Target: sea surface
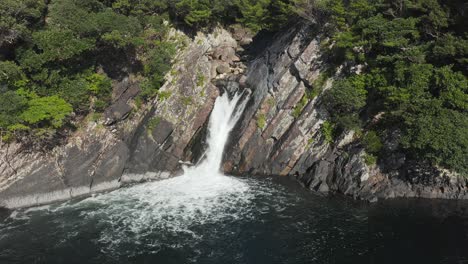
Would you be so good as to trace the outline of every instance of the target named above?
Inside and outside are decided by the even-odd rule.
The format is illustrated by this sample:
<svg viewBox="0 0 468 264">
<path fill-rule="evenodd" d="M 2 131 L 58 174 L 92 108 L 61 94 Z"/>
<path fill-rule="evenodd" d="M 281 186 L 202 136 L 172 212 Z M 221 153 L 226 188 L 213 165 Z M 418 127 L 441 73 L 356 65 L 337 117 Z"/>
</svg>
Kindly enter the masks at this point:
<svg viewBox="0 0 468 264">
<path fill-rule="evenodd" d="M 295 182 L 284 178 L 261 178 L 251 177 L 241 178 L 218 175 L 192 176 L 185 175 L 177 178 L 131 186 L 115 191 L 79 200 L 47 206 L 0 213 L 0 263 L 100 263 L 208 263 L 220 264 L 237 263 L 265 264 L 278 263 L 351 263 L 355 264 L 372 263 L 384 264 L 419 263 L 468 263 L 468 203 L 464 202 L 429 200 L 395 200 L 369 204 L 338 196 L 325 197 L 304 189 Z"/>
</svg>

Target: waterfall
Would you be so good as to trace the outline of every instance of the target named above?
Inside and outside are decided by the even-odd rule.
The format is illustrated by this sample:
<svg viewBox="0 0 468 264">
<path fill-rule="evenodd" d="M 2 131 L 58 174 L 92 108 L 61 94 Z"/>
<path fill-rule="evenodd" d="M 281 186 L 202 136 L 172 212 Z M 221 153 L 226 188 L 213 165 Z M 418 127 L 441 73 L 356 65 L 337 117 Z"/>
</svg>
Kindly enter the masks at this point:
<svg viewBox="0 0 468 264">
<path fill-rule="evenodd" d="M 211 114 L 208 126 L 207 149 L 200 163 L 196 166 L 188 168 L 184 168 L 184 174 L 196 176 L 199 175 L 222 175 L 220 168 L 225 147 L 231 131 L 234 127 L 242 114 L 246 104 L 247 100 L 243 98 L 243 93 L 236 93 L 231 100 L 227 91 L 224 93 L 216 99 L 213 110 Z"/>
<path fill-rule="evenodd" d="M 112 254 L 119 254 L 125 251 L 129 245 L 143 246 L 157 251 L 161 248 L 177 248 L 180 244 L 174 244 L 174 237 L 181 237 L 180 243 L 185 247 L 191 247 L 200 243 L 204 243 L 205 239 L 199 232 L 205 228 L 216 227 L 228 223 L 234 219 L 246 219 L 252 214 L 253 210 L 252 204 L 258 195 L 270 194 L 269 189 L 258 186 L 246 179 L 223 175 L 220 170 L 224 149 L 230 133 L 242 114 L 247 102 L 246 94 L 240 93 L 230 96 L 227 91 L 216 99 L 209 121 L 206 151 L 198 165 L 184 168 L 185 173 L 180 176 L 158 181 L 144 183 L 87 198 L 77 203 L 65 204 L 53 210 L 65 212 L 76 209 L 87 221 L 95 223 L 103 229 L 99 235 L 98 242 L 106 246 L 103 250 Z M 213 228 L 212 232 L 217 232 L 218 228 Z"/>
</svg>

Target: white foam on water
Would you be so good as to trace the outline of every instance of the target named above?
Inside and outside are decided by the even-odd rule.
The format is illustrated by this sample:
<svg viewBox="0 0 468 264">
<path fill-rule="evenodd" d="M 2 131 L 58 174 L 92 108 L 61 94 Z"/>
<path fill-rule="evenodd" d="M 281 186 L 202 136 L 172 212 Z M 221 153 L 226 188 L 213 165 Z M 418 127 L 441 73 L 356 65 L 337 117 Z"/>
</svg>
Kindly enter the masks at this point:
<svg viewBox="0 0 468 264">
<path fill-rule="evenodd" d="M 103 233 L 99 241 L 111 247 L 121 244 L 130 243 L 145 243 L 156 249 L 164 239 L 163 236 L 177 235 L 178 237 L 186 235 L 188 240 L 201 239 L 200 235 L 192 230 L 198 226 L 248 217 L 251 212 L 250 206 L 256 194 L 252 188 L 246 180 L 223 175 L 220 169 L 224 149 L 230 133 L 245 108 L 246 100 L 240 101 L 243 95 L 237 94 L 230 99 L 228 93 L 224 93 L 216 101 L 209 120 L 207 141 L 208 147 L 203 159 L 197 166 L 184 168 L 184 175 L 165 180 L 137 185 L 86 199 L 74 206 L 90 209 L 82 211 L 82 215 L 90 220 L 94 219 L 101 222 L 108 230 Z M 146 239 L 158 231 L 162 236 L 156 241 Z"/>
<path fill-rule="evenodd" d="M 90 210 L 83 210 L 83 216 L 89 221 L 94 219 L 108 226 L 106 231 L 102 233 L 101 242 L 112 245 L 123 243 L 131 243 L 135 242 L 148 243 L 145 238 L 156 232 L 170 233 L 180 235 L 188 235 L 189 239 L 197 238 L 197 234 L 191 229 L 194 227 L 226 220 L 229 221 L 244 217 L 250 210 L 251 199 L 256 195 L 246 182 L 230 177 L 214 177 L 200 176 L 196 181 L 189 174 L 166 180 L 138 185 L 87 199 L 76 205 L 82 208 L 90 207 Z"/>
<path fill-rule="evenodd" d="M 106 193 L 93 196 L 76 203 L 68 203 L 50 208 L 44 208 L 48 212 L 59 215 L 77 215 L 76 219 L 55 223 L 62 229 L 67 231 L 67 237 L 61 242 L 65 243 L 80 236 L 80 227 L 92 223 L 99 232 L 96 242 L 103 252 L 115 255 L 137 254 L 135 247 L 140 248 L 142 252 L 157 252 L 162 248 L 175 248 L 190 247 L 196 252 L 197 243 L 203 243 L 207 236 L 228 230 L 230 225 L 239 220 L 254 219 L 260 214 L 269 212 L 268 206 L 258 207 L 258 199 L 274 200 L 279 210 L 284 208 L 283 197 L 266 181 L 261 183 L 249 179 L 226 176 L 220 171 L 224 149 L 230 133 L 245 108 L 246 100 L 241 100 L 242 95 L 238 94 L 231 98 L 225 93 L 216 100 L 209 120 L 207 140 L 208 147 L 203 159 L 197 166 L 184 168 L 185 173 L 181 176 L 164 180 L 136 185 Z"/>
</svg>

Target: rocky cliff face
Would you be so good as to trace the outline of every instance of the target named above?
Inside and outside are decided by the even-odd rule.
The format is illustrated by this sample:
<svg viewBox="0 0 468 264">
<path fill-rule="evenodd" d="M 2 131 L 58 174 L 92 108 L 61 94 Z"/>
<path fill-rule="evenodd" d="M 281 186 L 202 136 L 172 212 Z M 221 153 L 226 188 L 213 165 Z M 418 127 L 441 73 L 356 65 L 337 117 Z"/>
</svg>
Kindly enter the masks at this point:
<svg viewBox="0 0 468 264">
<path fill-rule="evenodd" d="M 326 139 L 322 127 L 329 114 L 321 103 L 321 96 L 340 74 L 340 67 L 328 80 L 323 78 L 328 66 L 319 48 L 323 40 L 317 28 L 306 25 L 299 25 L 267 39 L 256 40 L 246 53 L 243 48 L 252 41 L 247 33 L 238 27 L 232 34 L 220 28 L 207 35 L 200 33 L 193 39 L 186 39 L 187 47 L 177 56 L 175 65 L 157 99 L 146 105 L 135 107 L 133 98 L 139 93 L 139 79 L 131 75 L 114 85 L 114 102 L 101 120 L 84 122 L 79 129 L 68 138 L 66 143 L 46 153 L 27 150 L 20 144 L 5 144 L 0 147 L 0 206 L 11 208 L 47 203 L 120 187 L 122 183 L 175 176 L 180 173 L 181 163 L 192 163 L 197 161 L 203 153 L 207 122 L 220 86 L 234 90 L 246 88 L 253 90 L 250 101 L 227 146 L 223 167 L 226 172 L 236 174 L 293 176 L 307 188 L 324 193 L 337 192 L 359 199 L 374 201 L 379 198 L 408 197 L 451 198 L 468 198 L 468 180 L 428 165 L 410 161 L 401 153 L 396 152 L 391 134 L 384 145 L 390 154 L 377 166 L 368 166 L 364 161 L 365 152 L 353 133 L 344 134 L 334 143 Z M 178 33 L 174 33 L 176 38 L 186 38 Z"/>
<path fill-rule="evenodd" d="M 133 99 L 139 92 L 138 78 L 130 76 L 114 84 L 114 95 L 113 104 L 104 112 L 104 117 L 97 121 L 83 121 L 76 132 L 69 136 L 66 143 L 47 152 L 33 151 L 18 143 L 0 145 L 0 207 L 12 208 L 42 204 L 120 187 L 122 183 L 153 179 L 159 179 L 176 175 L 180 172 L 181 162 L 190 162 L 197 159 L 203 147 L 204 128 L 219 90 L 210 80 L 225 78 L 227 72 L 235 71 L 239 74 L 243 69 L 234 51 L 238 48 L 237 43 L 226 30 L 218 29 L 208 35 L 200 33 L 192 40 L 179 32 L 174 32 L 172 37 L 184 42 L 187 47 L 180 51 L 172 71 L 167 77 L 167 82 L 160 90 L 159 96 L 150 104 L 136 107 Z"/>
<path fill-rule="evenodd" d="M 329 114 L 321 102 L 323 92 L 330 88 L 333 80 L 340 76 L 341 66 L 325 81 L 323 77 L 325 71 L 329 70 L 326 56 L 320 52 L 323 39 L 318 29 L 312 26 L 302 25 L 287 33 L 277 34 L 269 46 L 251 62 L 245 84 L 254 91 L 250 102 L 226 152 L 224 167 L 225 171 L 236 174 L 294 176 L 305 186 L 313 190 L 325 193 L 338 192 L 359 199 L 374 201 L 379 198 L 414 197 L 460 199 L 468 199 L 468 179 L 420 162 L 410 161 L 404 154 L 397 151 L 394 135 L 389 135 L 385 142 L 384 150 L 389 154 L 378 165 L 368 166 L 364 160 L 365 150 L 351 131 L 334 142 L 328 142 L 323 132 L 322 126 Z M 359 72 L 360 65 L 353 68 Z"/>
</svg>

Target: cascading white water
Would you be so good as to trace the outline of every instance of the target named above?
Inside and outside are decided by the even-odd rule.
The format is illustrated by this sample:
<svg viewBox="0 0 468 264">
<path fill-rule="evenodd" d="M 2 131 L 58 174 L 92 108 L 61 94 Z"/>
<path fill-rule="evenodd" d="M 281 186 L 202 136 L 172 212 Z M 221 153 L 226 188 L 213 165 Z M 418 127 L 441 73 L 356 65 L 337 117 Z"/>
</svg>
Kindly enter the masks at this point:
<svg viewBox="0 0 468 264">
<path fill-rule="evenodd" d="M 98 240 L 102 247 L 103 251 L 113 255 L 120 254 L 126 254 L 125 249 L 130 245 L 142 247 L 145 252 L 149 250 L 156 251 L 165 247 L 196 247 L 197 243 L 203 243 L 204 239 L 202 233 L 203 228 L 213 228 L 212 233 L 221 232 L 233 221 L 237 219 L 250 219 L 254 212 L 258 213 L 259 209 L 253 207 L 253 201 L 259 197 L 275 197 L 277 205 L 279 197 L 276 192 L 272 194 L 272 189 L 267 186 L 260 186 L 248 179 L 225 176 L 220 170 L 224 149 L 231 131 L 240 117 L 245 107 L 247 101 L 244 95 L 236 93 L 231 100 L 227 92 L 216 100 L 208 125 L 207 148 L 204 157 L 197 166 L 185 168 L 185 173 L 181 176 L 159 181 L 144 183 L 88 198 L 77 203 L 65 204 L 54 209 L 46 209 L 57 213 L 77 210 L 86 223 L 96 223 L 101 229 Z M 77 233 L 69 232 L 69 240 L 74 240 Z M 173 243 L 176 236 L 178 243 Z M 73 226 L 65 228 L 72 230 Z"/>
<path fill-rule="evenodd" d="M 239 101 L 242 97 L 242 93 L 236 93 L 232 99 L 230 99 L 228 94 L 226 91 L 224 94 L 217 98 L 209 121 L 207 143 L 208 147 L 204 158 L 201 163 L 194 167 L 188 168 L 184 168 L 185 174 L 193 176 L 201 175 L 220 176 L 220 167 L 225 146 L 229 137 L 231 131 L 239 119 L 245 107 L 247 100 L 243 100 L 239 105 Z"/>
<path fill-rule="evenodd" d="M 212 239 L 235 233 L 228 232 L 236 222 L 252 220 L 261 214 L 274 210 L 279 212 L 285 208 L 285 194 L 276 187 L 272 188 L 269 182 L 259 182 L 251 179 L 225 176 L 220 170 L 223 152 L 231 131 L 242 114 L 247 101 L 244 95 L 238 93 L 230 100 L 227 91 L 216 100 L 209 122 L 207 140 L 208 147 L 204 156 L 198 165 L 185 169 L 185 173 L 181 176 L 159 181 L 144 183 L 97 195 L 78 202 L 71 202 L 56 206 L 39 209 L 50 211 L 54 216 L 71 214 L 77 217 L 60 222 L 61 230 L 67 230 L 67 237 L 63 239 L 63 243 L 80 240 L 81 228 L 89 232 L 88 225 L 96 226 L 99 230 L 95 242 L 102 252 L 110 256 L 125 256 L 163 252 L 168 249 L 178 250 L 182 248 L 193 252 L 192 261 L 196 262 L 202 248 L 209 244 Z M 273 208 L 258 205 L 258 200 L 267 201 L 275 201 Z M 16 216 L 20 220 L 36 213 L 30 210 Z"/>
</svg>

